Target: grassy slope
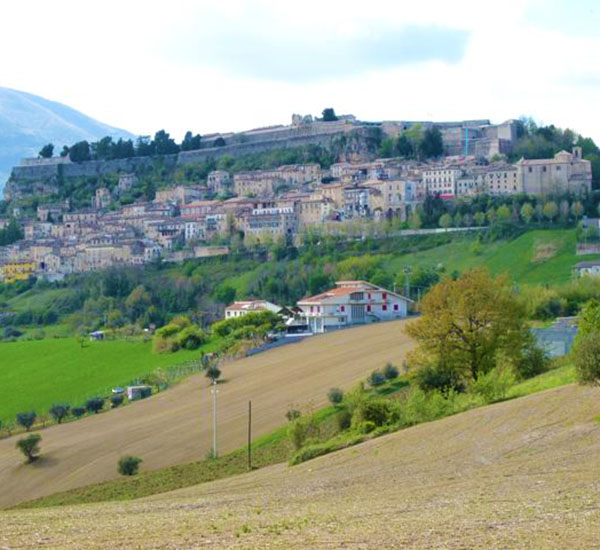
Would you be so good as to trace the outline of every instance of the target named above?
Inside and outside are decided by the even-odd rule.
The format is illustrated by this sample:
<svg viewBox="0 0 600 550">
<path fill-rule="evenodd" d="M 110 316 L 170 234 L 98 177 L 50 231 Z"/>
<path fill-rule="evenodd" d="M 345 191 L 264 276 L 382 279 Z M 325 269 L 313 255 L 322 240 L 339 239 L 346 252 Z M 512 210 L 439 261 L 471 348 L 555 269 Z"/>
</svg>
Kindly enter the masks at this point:
<svg viewBox="0 0 600 550">
<path fill-rule="evenodd" d="M 24 503 L 16 508 L 34 508 L 108 501 L 113 500 L 128 500 L 165 492 L 247 472 L 247 450 L 245 446 L 217 460 L 205 460 L 142 473 L 137 476 L 92 485 L 52 495 Z M 269 434 L 252 442 L 253 468 L 259 468 L 286 461 L 293 451 L 288 440 L 286 427 L 282 426 Z M 508 398 L 521 397 L 571 383 L 575 381 L 574 367 L 568 365 L 553 370 L 517 384 L 511 388 Z M 328 432 L 335 428 L 329 424 L 336 411 L 332 406 L 319 410 L 316 416 L 321 423 L 321 432 Z M 406 383 L 399 380 L 376 392 L 381 395 L 403 391 Z"/>
<path fill-rule="evenodd" d="M 199 352 L 183 351 L 173 354 L 158 355 L 153 353 L 151 344 L 140 341 L 121 341 L 87 342 L 83 348 L 72 338 L 0 343 L 0 419 L 13 419 L 17 412 L 34 409 L 39 413 L 44 413 L 52 403 L 62 401 L 79 404 L 86 398 L 99 393 L 104 394 L 112 387 L 124 384 L 159 367 L 166 367 L 198 357 Z"/>
<path fill-rule="evenodd" d="M 598 457 L 600 450 L 600 425 L 593 420 L 599 409 L 597 389 L 570 386 L 485 407 L 401 431 L 291 468 L 284 464 L 132 502 L 104 503 L 75 507 L 9 511 L 0 513 L 4 545 L 30 547 L 82 548 L 130 547 L 175 548 L 191 548 L 205 545 L 215 548 L 430 548 L 449 549 L 531 548 L 542 549 L 568 548 L 597 549 L 600 532 Z"/>
<path fill-rule="evenodd" d="M 388 271 L 399 272 L 405 265 L 428 267 L 434 267 L 441 263 L 448 273 L 457 270 L 461 272 L 475 266 L 486 266 L 495 274 L 508 272 L 518 284 L 560 284 L 570 280 L 572 267 L 582 259 L 575 255 L 575 230 L 538 230 L 530 231 L 510 241 L 500 241 L 482 245 L 481 254 L 475 255 L 472 250 L 473 239 L 467 236 L 462 236 L 452 243 L 421 252 L 393 257 L 385 264 Z M 555 247 L 554 255 L 545 260 L 534 261 L 537 249 L 543 244 L 549 244 Z M 595 259 L 596 256 L 586 256 L 586 259 Z"/>
</svg>

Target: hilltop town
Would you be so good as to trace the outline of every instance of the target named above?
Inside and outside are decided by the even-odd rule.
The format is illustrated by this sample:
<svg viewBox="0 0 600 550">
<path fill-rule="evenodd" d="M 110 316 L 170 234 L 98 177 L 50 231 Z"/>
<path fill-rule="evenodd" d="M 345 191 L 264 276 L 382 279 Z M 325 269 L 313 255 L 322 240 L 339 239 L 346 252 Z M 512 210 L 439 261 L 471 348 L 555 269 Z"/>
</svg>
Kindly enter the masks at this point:
<svg viewBox="0 0 600 550">
<path fill-rule="evenodd" d="M 445 200 L 490 196 L 569 194 L 576 196 L 592 190 L 592 164 L 583 158 L 581 146 L 557 152 L 551 158 L 507 161 L 518 135 L 518 120 L 495 125 L 486 120 L 449 123 L 415 122 L 364 123 L 349 115 L 326 121 L 294 115 L 292 125 L 259 129 L 237 134 L 215 134 L 202 137 L 196 149 L 161 156 L 161 163 L 184 167 L 228 156 L 234 158 L 263 151 L 308 146 L 336 149 L 335 162 L 327 166 L 314 162 L 281 165 L 274 168 L 232 172 L 225 169 L 211 170 L 203 180 L 181 183 L 165 178 L 150 201 L 144 194 L 134 201 L 123 201 L 138 184 L 140 171 L 154 160 L 148 157 L 101 161 L 74 162 L 67 156 L 25 159 L 15 167 L 4 193 L 8 208 L 0 229 L 18 222 L 23 238 L 0 248 L 0 273 L 6 283 L 36 275 L 56 281 L 70 274 L 123 266 L 227 254 L 238 242 L 248 246 L 278 242 L 298 242 L 309 233 L 343 234 L 351 224 L 365 222 L 407 221 L 415 218 L 427 197 Z M 383 140 L 395 140 L 413 130 L 438 132 L 441 154 L 426 158 L 410 158 L 392 155 L 387 158 L 377 158 Z M 75 208 L 70 196 L 55 201 L 66 180 L 94 175 L 96 184 L 86 208 Z M 109 185 L 102 183 L 109 174 L 117 184 Z M 379 148 L 372 146 L 376 136 Z"/>
</svg>

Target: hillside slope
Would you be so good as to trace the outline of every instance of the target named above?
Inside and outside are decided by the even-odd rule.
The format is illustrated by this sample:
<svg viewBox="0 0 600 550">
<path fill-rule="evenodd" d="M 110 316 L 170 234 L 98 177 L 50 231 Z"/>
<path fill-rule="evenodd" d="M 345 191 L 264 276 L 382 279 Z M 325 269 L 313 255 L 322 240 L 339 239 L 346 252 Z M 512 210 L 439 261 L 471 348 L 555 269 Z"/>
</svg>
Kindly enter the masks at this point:
<svg viewBox="0 0 600 550">
<path fill-rule="evenodd" d="M 150 399 L 135 403 L 129 406 L 67 424 L 53 426 L 41 432 L 44 458 L 32 466 L 24 465 L 15 448 L 16 437 L 0 440 L 0 508 L 29 499 L 117 477 L 116 464 L 121 455 L 131 454 L 144 458 L 144 469 L 153 469 L 204 458 L 212 447 L 212 398 L 206 378 L 200 375 Z M 246 442 L 248 399 L 253 402 L 253 433 L 256 438 L 285 423 L 285 413 L 290 407 L 321 406 L 326 403 L 326 393 L 332 386 L 349 387 L 389 361 L 399 365 L 412 344 L 403 333 L 404 320 L 356 328 L 314 337 L 225 365 L 222 372 L 226 382 L 219 385 L 218 404 L 219 431 L 218 450 L 222 453 L 238 448 Z"/>
<path fill-rule="evenodd" d="M 42 146 L 50 142 L 55 144 L 55 154 L 59 153 L 63 145 L 69 145 L 82 140 L 96 140 L 107 135 L 115 137 L 130 138 L 134 136 L 127 131 L 112 127 L 91 118 L 65 105 L 28 93 L 0 87 L 0 192 L 8 178 L 11 167 L 24 157 L 35 157 Z"/>
<path fill-rule="evenodd" d="M 600 532 L 600 484 L 597 473 L 600 462 L 600 424 L 594 420 L 600 409 L 599 390 L 570 386 L 479 409 L 402 431 L 293 467 L 282 464 L 247 474 L 137 501 L 0 513 L 3 543 L 10 548 L 39 546 L 70 548 L 142 547 L 147 548 L 359 548 L 485 549 L 494 548 L 596 548 Z"/>
</svg>

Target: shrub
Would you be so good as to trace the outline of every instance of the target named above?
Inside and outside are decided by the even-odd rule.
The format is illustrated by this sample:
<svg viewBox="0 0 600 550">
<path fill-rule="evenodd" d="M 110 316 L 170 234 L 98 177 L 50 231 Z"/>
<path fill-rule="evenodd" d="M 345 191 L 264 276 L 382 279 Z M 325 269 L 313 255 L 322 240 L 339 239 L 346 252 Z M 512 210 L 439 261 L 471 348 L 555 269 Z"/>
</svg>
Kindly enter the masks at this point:
<svg viewBox="0 0 600 550">
<path fill-rule="evenodd" d="M 419 388 L 425 392 L 437 390 L 442 392 L 446 392 L 451 390 L 459 392 L 463 392 L 467 389 L 464 383 L 455 371 L 442 369 L 431 366 L 424 366 L 419 368 L 416 374 L 416 381 Z"/>
<path fill-rule="evenodd" d="M 354 431 L 360 434 L 367 434 L 373 432 L 377 427 L 375 423 L 371 421 L 365 421 L 357 424 L 353 427 Z"/>
<path fill-rule="evenodd" d="M 16 446 L 26 457 L 28 462 L 30 463 L 34 461 L 39 453 L 39 443 L 41 440 L 41 436 L 38 434 L 31 434 L 25 438 L 21 439 L 16 442 Z"/>
<path fill-rule="evenodd" d="M 600 384 L 600 332 L 593 332 L 578 341 L 574 351 L 574 361 L 578 379 L 583 384 Z"/>
<path fill-rule="evenodd" d="M 64 418 L 68 417 L 70 413 L 71 408 L 69 404 L 63 403 L 58 403 L 51 406 L 49 410 L 49 414 L 60 424 Z"/>
<path fill-rule="evenodd" d="M 123 475 L 130 476 L 136 475 L 138 473 L 139 465 L 142 461 L 140 458 L 132 456 L 125 456 L 120 459 L 118 463 L 118 472 Z"/>
<path fill-rule="evenodd" d="M 201 346 L 206 342 L 206 337 L 202 330 L 196 327 L 192 327 L 190 326 L 181 331 L 179 335 L 179 339 L 178 343 L 180 348 L 191 350 L 197 349 Z"/>
<path fill-rule="evenodd" d="M 343 431 L 348 429 L 351 427 L 352 415 L 347 408 L 342 408 L 336 416 L 336 420 L 337 426 L 339 431 Z"/>
<path fill-rule="evenodd" d="M 100 412 L 103 409 L 104 405 L 104 399 L 96 397 L 88 400 L 85 405 L 86 410 L 91 413 L 92 412 L 96 414 Z"/>
<path fill-rule="evenodd" d="M 123 395 L 114 395 L 110 397 L 111 404 L 113 408 L 115 408 L 119 406 L 123 403 L 124 399 Z"/>
<path fill-rule="evenodd" d="M 373 428 L 397 422 L 400 417 L 398 406 L 392 400 L 379 398 L 380 399 L 371 399 L 365 400 L 358 404 L 353 413 L 351 423 L 353 430 L 360 431 L 358 427 L 366 423 L 373 423 Z"/>
<path fill-rule="evenodd" d="M 371 373 L 367 379 L 367 382 L 373 387 L 377 387 L 382 385 L 386 382 L 386 378 L 380 371 L 376 370 Z"/>
<path fill-rule="evenodd" d="M 340 388 L 332 388 L 328 391 L 327 396 L 329 400 L 333 405 L 337 405 L 341 403 L 343 401 L 344 393 Z"/>
<path fill-rule="evenodd" d="M 71 412 L 76 418 L 79 418 L 83 416 L 86 412 L 86 408 L 84 407 L 74 407 Z"/>
<path fill-rule="evenodd" d="M 319 433 L 319 428 L 315 418 L 312 414 L 305 416 L 301 416 L 292 421 L 288 427 L 288 435 L 294 449 L 298 450 L 305 444 L 308 439 L 318 437 Z"/>
<path fill-rule="evenodd" d="M 36 418 L 36 413 L 33 411 L 29 412 L 24 412 L 16 414 L 16 422 L 27 430 L 28 432 L 34 423 Z"/>
<path fill-rule="evenodd" d="M 390 363 L 387 363 L 383 370 L 383 374 L 387 381 L 388 380 L 392 380 L 397 378 L 399 374 L 398 370 L 395 366 Z"/>
<path fill-rule="evenodd" d="M 453 399 L 456 394 L 451 389 L 445 394 L 437 390 L 426 392 L 418 388 L 416 388 L 409 393 L 406 399 L 401 405 L 402 424 L 409 425 L 431 421 L 445 416 L 454 411 Z"/>
<path fill-rule="evenodd" d="M 295 409 L 292 408 L 287 411 L 285 415 L 286 418 L 290 423 L 301 416 L 301 412 L 299 410 Z"/>
<path fill-rule="evenodd" d="M 522 357 L 517 364 L 516 367 L 518 374 L 524 378 L 530 378 L 538 375 L 548 370 L 549 359 L 545 351 L 534 345 L 530 345 L 525 349 Z"/>
<path fill-rule="evenodd" d="M 472 392 L 482 397 L 485 403 L 490 403 L 505 399 L 508 391 L 515 382 L 515 377 L 512 369 L 497 367 L 485 374 L 479 375 L 472 385 Z"/>
</svg>

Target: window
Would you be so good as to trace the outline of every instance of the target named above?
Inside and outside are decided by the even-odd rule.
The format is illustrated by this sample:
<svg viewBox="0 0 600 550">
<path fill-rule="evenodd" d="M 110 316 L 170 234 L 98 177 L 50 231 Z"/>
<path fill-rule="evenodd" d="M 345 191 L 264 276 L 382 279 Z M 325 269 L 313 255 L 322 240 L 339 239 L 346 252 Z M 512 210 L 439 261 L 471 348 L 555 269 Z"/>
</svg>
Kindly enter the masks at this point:
<svg viewBox="0 0 600 550">
<path fill-rule="evenodd" d="M 344 319 L 345 318 L 341 317 L 338 319 L 340 323 L 344 323 Z"/>
<path fill-rule="evenodd" d="M 528 167 L 528 172 L 531 173 L 532 173 L 533 170 L 532 167 Z"/>
<path fill-rule="evenodd" d="M 366 311 L 369 312 L 371 312 L 371 305 L 367 305 L 366 307 Z"/>
<path fill-rule="evenodd" d="M 340 310 L 341 312 L 345 312 L 345 307 L 343 304 L 341 307 L 340 305 Z"/>
<path fill-rule="evenodd" d="M 398 304 L 394 304 L 393 309 L 395 310 L 393 311 L 398 311 L 399 309 L 399 308 Z"/>
<path fill-rule="evenodd" d="M 383 304 L 382 307 L 382 311 L 387 311 L 388 307 L 386 304 Z"/>
<path fill-rule="evenodd" d="M 370 301 L 371 298 L 371 293 L 368 293 L 367 296 Z"/>
<path fill-rule="evenodd" d="M 547 171 L 547 167 L 545 166 L 543 166 L 542 169 L 543 172 L 546 172 Z"/>
<path fill-rule="evenodd" d="M 310 311 L 312 314 L 313 310 L 313 306 L 310 306 Z"/>
<path fill-rule="evenodd" d="M 384 292 L 382 294 L 382 299 L 385 300 L 387 299 L 387 294 L 388 293 Z"/>
</svg>

